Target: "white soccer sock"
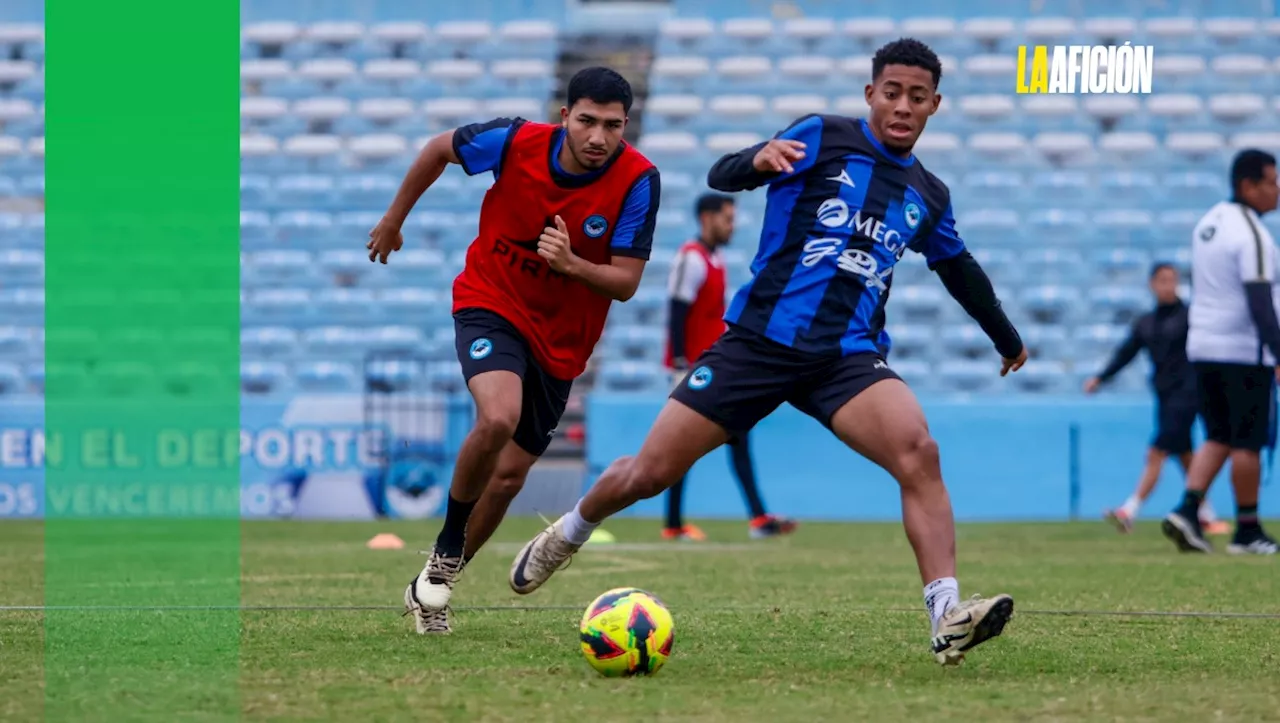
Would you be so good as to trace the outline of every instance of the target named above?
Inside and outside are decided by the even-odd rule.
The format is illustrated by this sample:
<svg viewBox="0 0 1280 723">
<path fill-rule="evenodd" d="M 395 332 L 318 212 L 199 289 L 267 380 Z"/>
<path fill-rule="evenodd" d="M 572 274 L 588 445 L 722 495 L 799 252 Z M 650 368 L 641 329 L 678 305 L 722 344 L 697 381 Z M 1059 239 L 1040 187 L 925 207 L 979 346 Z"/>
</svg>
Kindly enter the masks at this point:
<svg viewBox="0 0 1280 723">
<path fill-rule="evenodd" d="M 1120 509 L 1128 518 L 1136 518 L 1141 508 L 1142 502 L 1136 494 L 1128 498 L 1123 504 Z"/>
<path fill-rule="evenodd" d="M 568 541 L 576 545 L 585 544 L 599 524 L 586 521 L 580 512 L 581 499 L 578 504 L 561 518 L 562 532 Z"/>
<path fill-rule="evenodd" d="M 935 580 L 924 587 L 923 591 L 925 606 L 929 613 L 934 633 L 936 633 L 940 619 L 945 615 L 948 610 L 959 602 L 959 589 L 957 580 L 951 576 Z"/>
</svg>

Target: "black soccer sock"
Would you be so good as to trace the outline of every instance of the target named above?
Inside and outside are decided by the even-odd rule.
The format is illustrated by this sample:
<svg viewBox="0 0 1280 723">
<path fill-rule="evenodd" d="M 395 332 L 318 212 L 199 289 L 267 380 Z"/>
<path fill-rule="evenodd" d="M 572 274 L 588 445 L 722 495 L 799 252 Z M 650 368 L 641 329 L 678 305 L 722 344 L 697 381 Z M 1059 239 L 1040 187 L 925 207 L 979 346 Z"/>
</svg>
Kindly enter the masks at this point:
<svg viewBox="0 0 1280 723">
<path fill-rule="evenodd" d="M 1238 526 L 1244 528 L 1259 526 L 1258 511 L 1257 504 L 1248 506 L 1237 506 L 1237 513 L 1236 517 Z"/>
<path fill-rule="evenodd" d="M 683 527 L 682 514 L 682 502 L 684 485 L 687 478 L 683 477 L 667 491 L 667 499 L 665 525 L 665 529 L 679 529 Z"/>
<path fill-rule="evenodd" d="M 1191 490 L 1189 489 L 1185 491 L 1183 499 L 1177 510 L 1178 514 L 1187 519 L 1195 521 L 1199 519 L 1199 510 L 1206 494 L 1202 491 Z"/>
<path fill-rule="evenodd" d="M 463 502 L 456 499 L 450 494 L 448 499 L 444 524 L 437 538 L 436 547 L 443 556 L 450 557 L 461 557 L 464 551 L 465 533 L 467 522 L 477 502 Z"/>
<path fill-rule="evenodd" d="M 757 518 L 766 514 L 757 483 L 752 462 L 747 435 L 742 435 L 729 442 L 731 460 L 735 474 L 741 486 L 751 519 Z"/>
</svg>

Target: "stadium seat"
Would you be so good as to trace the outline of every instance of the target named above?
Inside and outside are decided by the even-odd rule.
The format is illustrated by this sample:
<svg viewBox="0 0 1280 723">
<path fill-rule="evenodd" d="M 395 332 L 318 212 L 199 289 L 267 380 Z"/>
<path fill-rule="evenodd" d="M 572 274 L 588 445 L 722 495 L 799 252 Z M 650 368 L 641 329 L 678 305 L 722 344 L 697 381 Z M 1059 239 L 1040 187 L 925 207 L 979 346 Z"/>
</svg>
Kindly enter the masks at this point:
<svg viewBox="0 0 1280 723">
<path fill-rule="evenodd" d="M 600 373 L 599 382 L 604 390 L 616 392 L 654 392 L 664 389 L 669 382 L 664 369 L 659 364 L 633 361 L 618 361 L 610 364 Z"/>
<path fill-rule="evenodd" d="M 301 363 L 296 370 L 296 381 L 300 391 L 312 393 L 354 392 L 360 390 L 361 386 L 358 382 L 359 377 L 353 365 L 339 362 L 320 361 Z"/>
<path fill-rule="evenodd" d="M 29 325 L 43 323 L 45 298 L 44 289 L 39 286 L 29 286 L 9 288 L 0 288 L 0 325 Z"/>
<path fill-rule="evenodd" d="M 241 353 L 246 359 L 290 359 L 298 353 L 298 333 L 294 328 L 279 326 L 272 327 L 247 327 L 242 330 L 240 340 Z"/>
<path fill-rule="evenodd" d="M 934 368 L 939 380 L 950 390 L 974 394 L 990 392 L 995 387 L 995 381 L 999 379 L 998 368 L 993 368 L 993 362 L 988 360 L 980 361 L 973 359 L 951 359 L 938 363 Z"/>
</svg>

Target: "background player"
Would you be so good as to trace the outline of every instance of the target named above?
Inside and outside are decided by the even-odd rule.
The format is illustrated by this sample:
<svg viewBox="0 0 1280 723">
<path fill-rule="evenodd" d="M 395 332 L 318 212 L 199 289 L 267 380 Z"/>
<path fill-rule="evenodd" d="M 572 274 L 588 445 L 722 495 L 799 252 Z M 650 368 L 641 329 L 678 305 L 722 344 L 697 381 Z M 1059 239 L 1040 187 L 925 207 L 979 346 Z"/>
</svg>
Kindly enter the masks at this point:
<svg viewBox="0 0 1280 723">
<path fill-rule="evenodd" d="M 1227 552 L 1239 554 L 1276 554 L 1280 549 L 1261 527 L 1257 511 L 1261 471 L 1260 450 L 1271 442 L 1274 407 L 1274 381 L 1280 356 L 1280 325 L 1277 321 L 1275 290 L 1278 249 L 1259 216 L 1275 209 L 1279 195 L 1275 156 L 1258 150 L 1244 150 L 1235 157 L 1231 170 L 1232 199 L 1217 204 L 1199 221 L 1192 234 L 1192 300 L 1190 308 L 1187 354 L 1195 366 L 1207 440 L 1194 455 L 1181 505 L 1166 517 L 1161 529 L 1183 551 L 1212 552 L 1212 546 L 1205 539 L 1196 514 L 1210 484 L 1229 456 L 1237 511 L 1237 526 Z"/>
<path fill-rule="evenodd" d="M 581 374 L 601 334 L 612 299 L 626 301 L 635 293 L 650 252 L 660 189 L 658 171 L 637 151 L 622 140 L 633 96 L 628 82 L 613 70 L 598 67 L 582 70 L 571 79 L 559 126 L 506 118 L 462 127 L 433 138 L 418 156 L 384 218 L 370 234 L 370 259 L 383 261 L 402 245 L 401 226 L 417 200 L 452 162 L 471 175 L 492 171 L 495 179 L 481 206 L 478 236 L 469 247 L 464 268 L 453 286 L 456 349 L 476 410 L 476 422 L 459 451 L 442 528 L 426 566 L 405 590 L 406 609 L 416 613 L 417 632 L 450 632 L 448 604 L 454 586 L 467 561 L 492 534 L 537 458 L 545 451 L 567 403 L 572 380 Z"/>
<path fill-rule="evenodd" d="M 1189 468 L 1193 451 L 1192 433 L 1198 410 L 1196 379 L 1186 355 L 1186 340 L 1188 328 L 1188 308 L 1177 293 L 1179 278 L 1177 270 L 1169 263 L 1157 263 L 1151 270 L 1149 284 L 1157 306 L 1134 321 L 1129 335 L 1116 351 L 1103 371 L 1084 383 L 1084 392 L 1094 394 L 1136 358 L 1140 351 L 1146 350 L 1153 366 L 1150 381 L 1155 396 L 1157 428 L 1146 455 L 1146 462 L 1135 491 L 1120 507 L 1106 511 L 1105 516 L 1123 533 L 1129 533 L 1141 506 L 1154 490 L 1165 462 L 1170 455 L 1177 459 L 1185 473 Z M 1230 528 L 1216 517 L 1207 498 L 1198 512 L 1201 523 L 1210 534 L 1225 534 Z"/>
<path fill-rule="evenodd" d="M 722 158 L 709 172 L 709 186 L 727 193 L 770 185 L 762 234 L 751 281 L 738 291 L 725 317 L 731 327 L 698 362 L 663 409 L 637 455 L 616 460 L 575 508 L 530 541 L 515 558 L 509 580 L 514 591 L 527 594 L 542 585 L 588 538 L 592 529 L 608 516 L 670 487 L 699 459 L 787 402 L 829 427 L 846 445 L 885 468 L 900 484 L 905 529 L 916 556 L 933 629 L 932 650 L 940 664 L 957 664 L 965 651 L 1000 633 L 1014 610 L 1010 595 L 961 602 L 956 575 L 954 517 L 941 473 L 938 450 L 914 394 L 888 366 L 884 308 L 895 263 L 908 248 L 922 254 L 950 292 L 989 335 L 1003 359 L 1001 375 L 1020 368 L 1027 358 L 1022 341 L 1003 311 L 987 277 L 956 234 L 948 187 L 926 170 L 910 151 L 939 103 L 940 62 L 931 49 L 911 38 L 884 45 L 874 56 L 872 82 L 864 90 L 871 111 L 869 120 L 823 115 L 804 116 L 772 140 Z"/>
<path fill-rule="evenodd" d="M 689 241 L 677 252 L 669 278 L 669 318 L 666 363 L 673 374 L 673 384 L 678 384 L 688 371 L 689 361 L 697 359 L 724 331 L 726 277 L 721 248 L 731 241 L 735 223 L 735 204 L 731 196 L 707 192 L 698 198 L 695 208 L 700 230 L 698 237 Z M 794 521 L 766 513 L 756 480 L 747 436 L 745 432 L 727 443 L 735 476 L 740 484 L 750 517 L 750 535 L 756 539 L 792 533 L 797 526 Z M 682 477 L 667 493 L 666 519 L 662 534 L 665 539 L 705 540 L 705 534 L 696 526 L 683 523 L 682 515 L 683 494 L 686 478 Z"/>
</svg>

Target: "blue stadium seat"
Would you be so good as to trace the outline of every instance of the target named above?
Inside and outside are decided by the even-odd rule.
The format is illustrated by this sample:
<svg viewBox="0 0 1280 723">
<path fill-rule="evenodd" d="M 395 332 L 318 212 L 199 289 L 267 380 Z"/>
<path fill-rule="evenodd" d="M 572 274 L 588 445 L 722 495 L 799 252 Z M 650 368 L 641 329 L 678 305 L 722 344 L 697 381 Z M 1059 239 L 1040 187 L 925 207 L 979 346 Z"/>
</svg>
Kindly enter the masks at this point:
<svg viewBox="0 0 1280 723">
<path fill-rule="evenodd" d="M 427 370 L 428 382 L 434 391 L 447 394 L 457 394 L 465 390 L 466 386 L 462 371 L 461 364 L 454 360 L 434 363 L 428 366 Z"/>
<path fill-rule="evenodd" d="M 8 396 L 16 394 L 23 391 L 28 387 L 27 382 L 21 368 L 18 364 L 10 363 L 0 363 L 0 395 Z"/>
<path fill-rule="evenodd" d="M 19 249 L 0 250 L 0 285 L 41 284 L 44 278 L 44 261 L 43 254 L 39 252 Z"/>
<path fill-rule="evenodd" d="M 302 351 L 309 358 L 314 358 L 357 362 L 364 356 L 367 336 L 367 332 L 360 327 L 324 326 L 304 330 L 301 335 Z"/>
<path fill-rule="evenodd" d="M 1090 292 L 1091 318 L 1110 324 L 1129 324 L 1139 315 L 1147 310 L 1151 303 L 1147 290 L 1131 287 L 1097 287 Z"/>
<path fill-rule="evenodd" d="M 887 330 L 891 341 L 891 356 L 894 361 L 895 368 L 899 361 L 930 361 L 935 357 L 938 349 L 936 328 L 930 325 L 902 324 L 893 326 Z"/>
<path fill-rule="evenodd" d="M 941 362 L 934 367 L 936 375 L 947 388 L 957 391 L 969 393 L 984 393 L 993 390 L 995 383 L 999 378 L 997 367 L 994 360 L 958 359 L 950 359 Z"/>
<path fill-rule="evenodd" d="M 365 367 L 365 380 L 369 383 L 376 384 L 381 388 L 393 390 L 403 390 L 415 387 L 423 373 L 422 366 L 401 360 L 389 359 L 376 361 Z"/>
<path fill-rule="evenodd" d="M 44 289 L 38 286 L 29 287 L 0 288 L 0 324 L 10 324 L 19 325 L 44 323 Z"/>
<path fill-rule="evenodd" d="M 1078 387 L 1075 376 L 1070 373 L 1066 364 L 1056 358 L 1039 359 L 1033 364 L 1029 364 L 1017 372 L 1011 375 L 1013 383 L 1018 390 L 1027 393 L 1063 393 L 1075 391 Z"/>
<path fill-rule="evenodd" d="M 298 352 L 298 332 L 293 328 L 281 326 L 269 327 L 245 327 L 241 333 L 240 347 L 243 357 L 253 359 L 284 359 L 294 357 Z"/>
<path fill-rule="evenodd" d="M 1078 316 L 1079 294 L 1075 287 L 1046 285 L 1026 289 L 1019 300 L 1029 318 L 1039 324 L 1057 324 L 1070 323 Z"/>
<path fill-rule="evenodd" d="M 669 382 L 668 376 L 662 366 L 655 363 L 623 360 L 610 363 L 601 371 L 598 381 L 605 391 L 624 392 L 653 392 L 665 389 Z"/>
<path fill-rule="evenodd" d="M 353 365 L 345 363 L 325 361 L 306 362 L 299 365 L 296 371 L 297 386 L 301 391 L 315 393 L 350 392 L 360 391 L 361 387 L 358 381 L 359 377 Z"/>
<path fill-rule="evenodd" d="M 287 390 L 290 386 L 290 375 L 288 367 L 284 364 L 279 362 L 255 362 L 241 363 L 241 391 L 247 394 L 262 394 L 277 393 Z"/>
<path fill-rule="evenodd" d="M 315 312 L 317 318 L 333 324 L 360 324 L 381 321 L 385 311 L 375 304 L 376 295 L 372 289 L 338 288 L 330 288 L 318 291 L 314 296 Z"/>
<path fill-rule="evenodd" d="M 318 314 L 310 291 L 298 288 L 280 289 L 267 288 L 254 291 L 248 295 L 247 303 L 242 307 L 242 323 L 251 324 L 266 324 L 299 323 L 313 318 Z"/>
</svg>

